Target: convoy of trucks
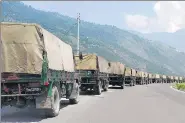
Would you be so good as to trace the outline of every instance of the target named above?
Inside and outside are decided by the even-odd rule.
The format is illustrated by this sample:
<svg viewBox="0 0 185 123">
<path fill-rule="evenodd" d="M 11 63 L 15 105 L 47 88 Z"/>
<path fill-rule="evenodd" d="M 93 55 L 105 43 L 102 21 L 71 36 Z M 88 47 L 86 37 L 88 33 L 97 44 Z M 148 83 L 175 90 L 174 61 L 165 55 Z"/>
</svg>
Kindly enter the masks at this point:
<svg viewBox="0 0 185 123">
<path fill-rule="evenodd" d="M 100 95 L 104 91 L 108 91 L 109 85 L 116 86 L 120 86 L 123 90 L 126 83 L 131 86 L 146 84 L 157 83 L 163 83 L 182 82 L 185 78 L 176 76 L 170 76 L 148 73 L 131 68 L 119 62 L 108 61 L 102 57 L 95 54 L 81 54 L 74 55 L 72 47 L 61 40 L 54 35 L 43 28 L 39 25 L 35 24 L 21 23 L 4 23 L 1 24 L 2 52 L 2 63 L 1 70 L 2 68 L 1 81 L 1 103 L 3 107 L 8 105 L 23 108 L 29 105 L 33 105 L 37 109 L 41 109 L 49 117 L 54 117 L 59 114 L 60 106 L 60 102 L 62 98 L 69 99 L 70 104 L 77 104 L 79 100 L 80 91 L 85 91 L 92 90 L 96 94 Z"/>
</svg>

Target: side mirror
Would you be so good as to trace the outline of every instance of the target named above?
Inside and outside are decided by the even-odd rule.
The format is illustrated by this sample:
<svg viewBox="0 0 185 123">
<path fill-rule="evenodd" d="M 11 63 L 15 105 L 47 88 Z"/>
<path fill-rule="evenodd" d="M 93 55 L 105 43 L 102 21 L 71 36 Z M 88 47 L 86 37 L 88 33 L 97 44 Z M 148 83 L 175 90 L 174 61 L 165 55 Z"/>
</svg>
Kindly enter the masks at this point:
<svg viewBox="0 0 185 123">
<path fill-rule="evenodd" d="M 83 56 L 81 51 L 79 54 L 79 59 L 82 60 L 83 60 Z"/>
</svg>

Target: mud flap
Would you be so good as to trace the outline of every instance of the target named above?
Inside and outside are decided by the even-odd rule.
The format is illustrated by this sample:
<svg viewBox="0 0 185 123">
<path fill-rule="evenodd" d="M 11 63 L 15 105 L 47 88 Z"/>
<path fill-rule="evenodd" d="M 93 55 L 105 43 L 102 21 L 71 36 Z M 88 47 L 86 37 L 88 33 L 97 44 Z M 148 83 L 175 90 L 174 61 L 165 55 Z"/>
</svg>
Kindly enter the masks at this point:
<svg viewBox="0 0 185 123">
<path fill-rule="evenodd" d="M 36 97 L 36 109 L 51 109 L 52 108 L 51 101 L 51 97 L 49 97 L 46 95 L 41 95 L 43 96 Z"/>
<path fill-rule="evenodd" d="M 70 96 L 69 99 L 75 99 L 78 95 L 79 87 L 78 83 L 75 82 L 73 85 L 73 88 Z"/>
</svg>

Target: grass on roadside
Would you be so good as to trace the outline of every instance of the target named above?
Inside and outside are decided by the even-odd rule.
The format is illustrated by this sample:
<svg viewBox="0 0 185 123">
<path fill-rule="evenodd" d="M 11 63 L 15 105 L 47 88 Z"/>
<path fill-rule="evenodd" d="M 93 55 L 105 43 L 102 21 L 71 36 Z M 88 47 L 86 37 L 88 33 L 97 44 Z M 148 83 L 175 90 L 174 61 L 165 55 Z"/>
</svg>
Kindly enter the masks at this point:
<svg viewBox="0 0 185 123">
<path fill-rule="evenodd" d="M 173 85 L 173 87 L 179 90 L 184 91 L 185 91 L 185 83 L 177 83 Z"/>
</svg>

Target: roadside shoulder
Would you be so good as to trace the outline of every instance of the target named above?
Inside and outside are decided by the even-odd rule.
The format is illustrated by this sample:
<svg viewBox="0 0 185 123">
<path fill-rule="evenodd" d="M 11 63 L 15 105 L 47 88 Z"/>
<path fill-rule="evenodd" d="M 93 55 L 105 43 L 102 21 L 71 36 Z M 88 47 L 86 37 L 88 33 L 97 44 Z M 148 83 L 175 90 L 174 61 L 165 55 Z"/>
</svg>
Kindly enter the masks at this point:
<svg viewBox="0 0 185 123">
<path fill-rule="evenodd" d="M 185 94 L 185 90 L 184 90 L 180 88 L 178 89 L 176 84 L 172 85 L 169 87 L 171 88 L 175 91 L 180 92 Z"/>
</svg>

